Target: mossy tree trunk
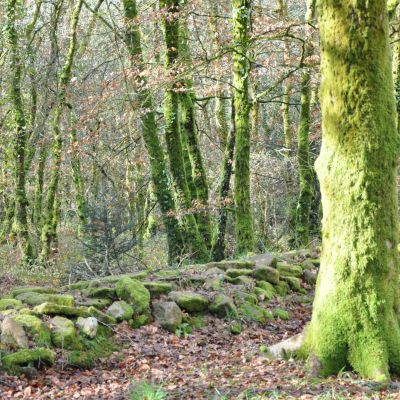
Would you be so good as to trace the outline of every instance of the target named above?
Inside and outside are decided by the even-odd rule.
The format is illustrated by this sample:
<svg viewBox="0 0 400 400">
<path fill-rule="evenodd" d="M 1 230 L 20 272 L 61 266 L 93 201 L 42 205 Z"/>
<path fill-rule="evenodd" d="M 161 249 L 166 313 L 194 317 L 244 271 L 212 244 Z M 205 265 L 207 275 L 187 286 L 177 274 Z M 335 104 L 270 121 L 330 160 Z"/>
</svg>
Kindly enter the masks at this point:
<svg viewBox="0 0 400 400">
<path fill-rule="evenodd" d="M 234 93 L 235 121 L 236 142 L 234 159 L 235 163 L 235 198 L 236 224 L 235 228 L 236 232 L 236 252 L 239 254 L 244 254 L 253 250 L 254 245 L 253 222 L 250 194 L 250 157 L 251 131 L 250 122 L 249 73 L 250 66 L 248 56 L 250 13 L 251 4 L 250 0 L 233 0 L 233 20 L 234 24 L 233 35 L 234 44 L 233 61 L 234 77 L 233 75 Z"/>
<path fill-rule="evenodd" d="M 196 123 L 195 100 L 195 94 L 193 88 L 193 80 L 189 73 L 189 77 L 183 81 L 183 90 L 180 94 L 182 139 L 186 135 L 189 156 L 190 160 L 190 169 L 186 170 L 186 175 L 188 180 L 192 180 L 195 189 L 194 198 L 192 194 L 192 201 L 195 200 L 195 208 L 197 211 L 195 215 L 199 231 L 203 237 L 205 244 L 211 248 L 211 221 L 208 207 L 209 195 L 207 176 L 203 161 Z M 187 24 L 181 22 L 180 31 L 180 47 L 181 59 L 185 66 L 191 68 L 192 64 L 189 42 L 189 30 Z"/>
<path fill-rule="evenodd" d="M 295 214 L 296 245 L 303 248 L 309 244 L 311 203 L 313 195 L 313 179 L 314 175 L 310 157 L 310 152 L 309 135 L 311 119 L 311 71 L 309 66 L 304 65 L 301 77 L 301 107 L 299 125 L 297 136 L 298 146 L 298 159 L 300 183 L 300 192 Z M 307 60 L 313 53 L 313 47 L 311 26 L 306 26 L 306 36 L 304 60 L 307 64 Z M 315 0 L 308 0 L 306 22 L 311 22 L 314 16 Z"/>
<path fill-rule="evenodd" d="M 400 349 L 398 269 L 398 218 L 396 176 L 399 154 L 399 138 L 396 128 L 396 113 L 392 74 L 386 1 L 317 0 L 321 40 L 321 71 L 322 75 L 321 100 L 323 127 L 322 149 L 316 164 L 321 186 L 323 210 L 323 240 L 321 262 L 311 322 L 306 332 L 305 350 L 319 360 L 323 375 L 335 373 L 349 366 L 366 378 L 382 381 L 389 380 L 389 371 L 400 373 Z"/>
<path fill-rule="evenodd" d="M 159 204 L 167 231 L 169 261 L 172 263 L 178 259 L 182 252 L 183 239 L 180 226 L 176 214 L 176 206 L 170 185 L 169 180 L 166 161 L 164 157 L 163 149 L 158 134 L 156 120 L 151 94 L 148 90 L 144 89 L 138 92 L 138 99 L 140 106 L 149 111 L 141 116 L 143 138 L 149 157 L 152 182 L 155 196 Z M 125 42 L 133 62 L 143 63 L 143 57 L 141 43 L 141 35 L 139 27 L 137 24 L 137 8 L 135 0 L 123 0 L 124 11 L 127 24 L 126 29 Z M 146 82 L 142 80 L 142 87 L 146 88 Z"/>
<path fill-rule="evenodd" d="M 24 262 L 32 263 L 34 256 L 28 229 L 27 210 L 28 201 L 26 194 L 26 177 L 25 162 L 28 131 L 21 90 L 22 81 L 23 67 L 18 41 L 17 27 L 16 27 L 18 0 L 8 0 L 6 4 L 6 21 L 5 30 L 6 40 L 10 56 L 10 90 L 9 94 L 11 110 L 15 127 L 15 136 L 13 140 L 14 177 L 15 191 L 15 200 L 14 204 L 15 210 L 13 214 L 12 232 L 17 238 L 21 251 L 21 257 Z"/>
<path fill-rule="evenodd" d="M 57 242 L 57 231 L 59 210 L 58 207 L 57 196 L 62 158 L 62 148 L 63 140 L 61 126 L 61 120 L 66 102 L 67 91 L 69 86 L 72 75 L 72 70 L 77 44 L 77 27 L 82 6 L 84 0 L 77 0 L 71 16 L 70 25 L 69 43 L 66 58 L 59 79 L 59 92 L 51 126 L 53 137 L 52 153 L 53 163 L 47 193 L 44 212 L 45 212 L 41 236 L 41 252 L 40 256 L 41 262 L 45 262 L 49 257 L 51 253 L 53 243 Z"/>
<path fill-rule="evenodd" d="M 222 261 L 225 257 L 225 238 L 228 215 L 228 207 L 232 204 L 229 200 L 230 183 L 232 174 L 235 143 L 235 111 L 234 104 L 232 104 L 232 110 L 231 115 L 232 119 L 231 128 L 226 141 L 224 159 L 222 170 L 222 177 L 219 189 L 219 194 L 220 208 L 217 223 L 217 227 L 212 248 L 212 261 Z"/>
<path fill-rule="evenodd" d="M 180 97 L 177 91 L 178 87 L 175 82 L 169 84 L 164 96 L 164 104 L 165 134 L 170 165 L 171 172 L 174 182 L 175 189 L 180 203 L 184 209 L 185 236 L 187 237 L 188 249 L 193 258 L 200 260 L 207 260 L 209 257 L 207 247 L 204 240 L 199 231 L 197 223 L 192 211 L 191 196 L 185 173 L 183 149 L 182 142 L 179 110 L 180 102 Z M 160 9 L 163 9 L 164 13 L 162 20 L 164 34 L 166 47 L 165 60 L 165 68 L 171 73 L 173 78 L 179 57 L 180 39 L 179 13 L 180 9 L 179 0 L 160 0 Z"/>
</svg>

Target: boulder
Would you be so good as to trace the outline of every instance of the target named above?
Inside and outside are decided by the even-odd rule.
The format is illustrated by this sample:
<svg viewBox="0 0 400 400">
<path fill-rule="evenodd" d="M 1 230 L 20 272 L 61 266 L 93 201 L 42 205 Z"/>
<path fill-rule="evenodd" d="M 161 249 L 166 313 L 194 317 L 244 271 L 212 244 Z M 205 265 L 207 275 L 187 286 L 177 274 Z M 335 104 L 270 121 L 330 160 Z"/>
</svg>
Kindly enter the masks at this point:
<svg viewBox="0 0 400 400">
<path fill-rule="evenodd" d="M 257 304 L 258 303 L 258 299 L 256 295 L 253 293 L 249 293 L 244 291 L 238 290 L 236 290 L 233 295 L 236 303 L 240 304 L 246 302 L 253 304 Z"/>
<path fill-rule="evenodd" d="M 107 314 L 111 315 L 113 317 L 118 321 L 116 322 L 120 322 L 124 320 L 128 321 L 132 318 L 134 311 L 132 307 L 129 304 L 122 300 L 123 301 L 117 301 L 112 304 L 107 310 Z"/>
<path fill-rule="evenodd" d="M 33 308 L 33 313 L 41 315 L 59 315 L 71 317 L 88 317 L 89 315 L 88 310 L 83 307 L 75 307 L 60 305 L 52 303 L 47 303 L 47 302 L 37 306 Z"/>
<path fill-rule="evenodd" d="M 76 349 L 80 347 L 79 344 L 75 327 L 73 322 L 66 318 L 59 316 L 55 316 L 49 321 L 49 325 L 51 332 L 51 336 L 52 342 L 55 346 L 59 348 L 72 349 Z"/>
<path fill-rule="evenodd" d="M 95 317 L 97 320 L 106 325 L 115 325 L 117 322 L 115 318 L 103 312 L 92 306 L 88 308 L 88 312 L 90 316 Z"/>
<path fill-rule="evenodd" d="M 128 277 L 124 277 L 117 282 L 116 287 L 116 292 L 118 297 L 123 300 L 132 305 L 135 314 L 140 314 L 149 309 L 150 303 L 150 293 L 148 289 L 144 286 L 142 282 L 132 279 Z"/>
<path fill-rule="evenodd" d="M 182 322 L 183 314 L 181 310 L 177 304 L 172 301 L 167 302 L 160 302 L 153 305 L 153 314 L 156 321 L 161 327 L 171 332 L 175 332 L 178 327 Z"/>
<path fill-rule="evenodd" d="M 272 314 L 268 311 L 257 305 L 246 302 L 239 306 L 239 311 L 243 318 L 249 321 L 253 321 L 263 325 L 269 320 L 273 318 Z"/>
<path fill-rule="evenodd" d="M 81 306 L 88 307 L 93 306 L 99 309 L 103 309 L 110 305 L 111 305 L 112 301 L 111 299 L 105 298 L 89 298 L 91 299 L 87 299 L 77 300 L 76 302 L 77 306 Z"/>
<path fill-rule="evenodd" d="M 20 300 L 14 299 L 10 299 L 6 298 L 4 299 L 0 299 L 0 311 L 2 311 L 12 309 L 18 309 L 22 307 L 23 305 L 23 304 Z"/>
<path fill-rule="evenodd" d="M 254 279 L 253 279 L 249 276 L 242 275 L 234 278 L 226 277 L 226 280 L 230 283 L 234 284 L 235 285 L 241 285 L 251 288 L 253 287 L 255 283 Z"/>
<path fill-rule="evenodd" d="M 32 363 L 37 366 L 46 365 L 50 365 L 54 364 L 55 360 L 55 353 L 51 350 L 47 348 L 35 348 L 33 349 L 23 349 L 11 354 L 6 355 L 2 357 L 2 363 L 4 368 L 12 371 L 16 368 L 28 365 Z"/>
<path fill-rule="evenodd" d="M 112 300 L 117 298 L 116 292 L 115 288 L 103 287 L 88 287 L 90 288 L 84 290 L 84 295 L 90 298 L 97 298 L 110 299 Z"/>
<path fill-rule="evenodd" d="M 273 255 L 269 253 L 266 253 L 262 254 L 258 254 L 250 257 L 249 260 L 250 261 L 255 263 L 256 267 L 271 267 L 275 268 L 277 263 L 277 260 L 274 255 Z"/>
<path fill-rule="evenodd" d="M 58 293 L 58 290 L 54 288 L 48 287 L 19 287 L 21 288 L 17 288 L 13 289 L 11 293 L 13 297 L 15 297 L 23 293 L 27 293 L 27 292 L 31 293 L 33 292 L 43 294 L 53 294 Z"/>
<path fill-rule="evenodd" d="M 40 319 L 33 315 L 25 314 L 20 314 L 13 316 L 13 319 L 22 326 L 24 330 L 28 335 L 30 340 L 31 340 L 37 345 L 41 347 L 47 347 L 51 345 L 51 334 L 49 329 L 45 323 Z"/>
<path fill-rule="evenodd" d="M 16 296 L 16 300 L 17 299 L 24 303 L 28 305 L 34 306 L 39 305 L 43 303 L 52 303 L 65 306 L 73 307 L 74 303 L 74 299 L 72 295 L 50 294 L 34 292 L 24 292 Z"/>
<path fill-rule="evenodd" d="M 303 331 L 302 333 L 296 335 L 288 339 L 268 347 L 268 356 L 273 359 L 277 359 L 286 358 L 294 353 L 299 350 L 304 340 L 305 335 Z"/>
<path fill-rule="evenodd" d="M 230 331 L 231 333 L 236 335 L 240 334 L 242 330 L 242 326 L 240 322 L 235 320 L 230 323 Z"/>
<path fill-rule="evenodd" d="M 229 269 L 250 269 L 254 267 L 255 263 L 252 261 L 242 261 L 228 260 L 224 260 L 226 261 L 216 262 L 211 262 L 207 264 L 206 263 L 204 267 L 207 269 L 216 268 L 222 269 L 220 270 L 226 271 Z"/>
<path fill-rule="evenodd" d="M 271 267 L 256 267 L 254 271 L 252 276 L 258 281 L 266 281 L 274 285 L 278 285 L 280 276 L 279 271 Z"/>
<path fill-rule="evenodd" d="M 20 324 L 11 317 L 6 317 L 3 321 L 0 327 L 1 331 L 0 339 L 1 343 L 5 344 L 11 347 L 18 348 L 28 348 L 29 346 L 28 338 L 21 324 Z"/>
<path fill-rule="evenodd" d="M 200 294 L 190 291 L 174 291 L 169 293 L 169 298 L 177 303 L 180 307 L 188 312 L 201 312 L 207 310 L 208 305 L 209 303 L 208 299 L 204 296 Z"/>
<path fill-rule="evenodd" d="M 311 285 L 317 284 L 316 283 L 317 279 L 317 273 L 316 273 L 313 271 L 309 270 L 305 270 L 303 274 L 303 277 L 304 281 Z"/>
<path fill-rule="evenodd" d="M 301 287 L 301 283 L 299 278 L 290 276 L 283 276 L 282 279 L 286 282 L 287 282 L 290 288 L 294 291 L 305 293 L 305 290 Z"/>
<path fill-rule="evenodd" d="M 150 281 L 148 282 L 143 282 L 143 284 L 147 290 L 149 290 L 150 293 L 152 297 L 157 297 L 163 294 L 167 294 L 173 290 L 174 289 L 174 285 L 170 283 L 166 282 Z"/>
<path fill-rule="evenodd" d="M 253 270 L 251 269 L 237 269 L 231 268 L 226 271 L 226 275 L 231 278 L 235 278 L 241 276 L 248 276 L 252 274 Z"/>
<path fill-rule="evenodd" d="M 96 318 L 92 317 L 85 318 L 79 317 L 76 323 L 76 325 L 81 333 L 88 337 L 88 338 L 92 339 L 96 337 L 98 328 L 98 322 Z"/>
<path fill-rule="evenodd" d="M 303 274 L 303 270 L 301 266 L 297 265 L 293 265 L 282 263 L 278 263 L 277 265 L 277 269 L 280 273 L 280 275 L 288 276 L 301 277 Z"/>
<path fill-rule="evenodd" d="M 270 301 L 276 293 L 275 287 L 270 283 L 266 281 L 259 281 L 257 282 L 257 286 L 255 289 L 255 293 L 259 296 L 263 296 L 265 300 Z"/>
<path fill-rule="evenodd" d="M 237 309 L 232 298 L 226 295 L 221 293 L 222 294 L 217 294 L 213 300 L 213 301 L 209 308 L 211 312 L 216 314 L 220 317 L 224 317 L 226 316 L 233 317 L 237 316 Z"/>
<path fill-rule="evenodd" d="M 275 286 L 276 292 L 281 296 L 286 296 L 289 290 L 289 286 L 287 282 L 281 280 L 278 285 Z"/>
</svg>

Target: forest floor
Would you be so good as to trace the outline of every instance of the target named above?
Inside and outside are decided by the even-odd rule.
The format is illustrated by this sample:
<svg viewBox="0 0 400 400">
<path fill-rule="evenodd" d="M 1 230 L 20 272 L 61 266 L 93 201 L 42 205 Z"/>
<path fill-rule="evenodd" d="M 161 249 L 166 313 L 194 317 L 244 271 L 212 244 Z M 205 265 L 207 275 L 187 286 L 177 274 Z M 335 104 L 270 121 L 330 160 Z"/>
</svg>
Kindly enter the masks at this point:
<svg viewBox="0 0 400 400">
<path fill-rule="evenodd" d="M 0 374 L 0 399 L 129 399 L 136 382 L 149 382 L 160 386 L 167 395 L 161 399 L 216 399 L 400 399 L 400 389 L 394 384 L 388 388 L 380 388 L 349 373 L 343 373 L 338 377 L 326 379 L 311 379 L 307 377 L 304 367 L 300 362 L 292 360 L 269 361 L 262 352 L 263 346 L 278 342 L 299 332 L 310 318 L 311 304 L 299 305 L 289 297 L 273 300 L 277 306 L 290 310 L 292 317 L 289 321 L 274 320 L 262 327 L 255 325 L 247 325 L 239 336 L 229 333 L 229 322 L 209 316 L 199 318 L 199 326 L 190 334 L 179 336 L 164 331 L 153 324 L 134 330 L 123 324 L 119 325 L 116 334 L 119 350 L 110 357 L 99 362 L 95 369 L 87 371 L 65 368 L 61 357 L 57 365 L 42 371 L 29 379 L 23 376 L 18 378 Z"/>
</svg>

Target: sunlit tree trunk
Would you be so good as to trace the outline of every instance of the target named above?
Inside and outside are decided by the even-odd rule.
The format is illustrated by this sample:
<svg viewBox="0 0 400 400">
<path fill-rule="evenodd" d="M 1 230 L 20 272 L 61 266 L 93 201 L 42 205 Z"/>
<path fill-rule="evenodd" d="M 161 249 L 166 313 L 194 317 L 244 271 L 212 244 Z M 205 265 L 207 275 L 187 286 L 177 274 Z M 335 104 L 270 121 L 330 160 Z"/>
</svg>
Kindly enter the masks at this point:
<svg viewBox="0 0 400 400">
<path fill-rule="evenodd" d="M 233 58 L 233 68 L 234 74 L 233 78 L 234 92 L 235 122 L 236 143 L 234 160 L 235 162 L 235 186 L 236 232 L 236 250 L 238 254 L 244 254 L 254 249 L 253 221 L 250 194 L 250 158 L 251 130 L 250 121 L 249 76 L 248 44 L 249 38 L 250 12 L 251 4 L 250 0 L 233 0 L 234 27 L 233 32 L 234 47 Z"/>
<path fill-rule="evenodd" d="M 364 377 L 379 381 L 388 381 L 390 372 L 400 373 L 400 334 L 398 312 L 399 308 L 398 211 L 396 181 L 399 152 L 399 137 L 396 127 L 396 112 L 393 87 L 386 1 L 317 0 L 321 41 L 321 100 L 323 127 L 322 149 L 316 165 L 321 187 L 323 210 L 323 237 L 321 263 L 311 321 L 306 333 L 305 349 L 320 362 L 320 372 L 325 375 L 336 373 L 349 365 Z"/>
</svg>

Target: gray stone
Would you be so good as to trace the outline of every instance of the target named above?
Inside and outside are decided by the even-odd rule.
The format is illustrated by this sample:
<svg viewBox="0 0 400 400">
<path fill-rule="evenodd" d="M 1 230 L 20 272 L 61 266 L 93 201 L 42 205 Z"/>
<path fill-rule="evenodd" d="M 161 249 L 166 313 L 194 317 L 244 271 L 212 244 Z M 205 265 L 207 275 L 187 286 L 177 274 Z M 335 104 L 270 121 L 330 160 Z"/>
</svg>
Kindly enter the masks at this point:
<svg viewBox="0 0 400 400">
<path fill-rule="evenodd" d="M 29 346 L 28 338 L 22 326 L 16 321 L 10 317 L 6 317 L 3 321 L 1 325 L 1 333 L 0 340 L 2 344 L 8 345 L 12 347 L 23 348 L 28 348 Z"/>
<path fill-rule="evenodd" d="M 134 311 L 132 307 L 127 302 L 123 301 L 116 301 L 108 308 L 107 313 L 113 317 L 119 322 L 125 320 L 127 321 L 131 319 L 133 315 Z"/>
<path fill-rule="evenodd" d="M 216 314 L 221 317 L 229 316 L 233 317 L 237 315 L 237 309 L 232 298 L 224 294 L 220 294 L 216 295 L 212 303 L 209 308 L 210 308 L 210 311 Z"/>
<path fill-rule="evenodd" d="M 153 314 L 157 323 L 163 328 L 171 332 L 175 332 L 175 331 L 182 322 L 183 315 L 181 310 L 175 302 L 171 301 L 172 302 L 161 302 L 154 304 L 153 309 Z"/>
<path fill-rule="evenodd" d="M 76 323 L 76 325 L 80 331 L 81 332 L 88 337 L 92 339 L 96 337 L 98 328 L 98 322 L 96 318 L 92 317 L 85 318 L 79 317 Z"/>
</svg>

